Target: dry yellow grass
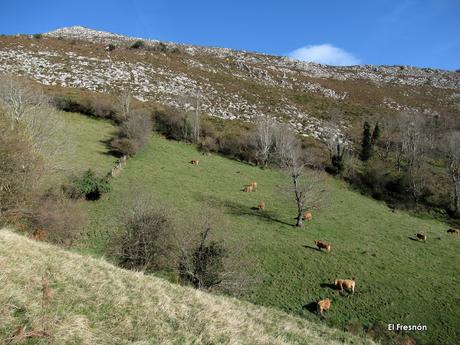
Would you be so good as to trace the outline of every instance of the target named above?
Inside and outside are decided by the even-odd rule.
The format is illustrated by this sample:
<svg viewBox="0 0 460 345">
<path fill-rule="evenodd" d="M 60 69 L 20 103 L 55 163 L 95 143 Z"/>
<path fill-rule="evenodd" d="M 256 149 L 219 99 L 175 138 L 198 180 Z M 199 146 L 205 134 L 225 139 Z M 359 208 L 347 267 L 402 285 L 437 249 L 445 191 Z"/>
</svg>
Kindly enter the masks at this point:
<svg viewBox="0 0 460 345">
<path fill-rule="evenodd" d="M 166 282 L 158 278 L 120 269 L 102 260 L 78 255 L 47 244 L 36 242 L 7 230 L 0 230 L 0 342 L 21 343 L 12 337 L 18 329 L 25 326 L 24 332 L 49 332 L 52 336 L 30 339 L 28 343 L 47 344 L 268 344 L 372 344 L 368 340 L 354 337 L 348 334 L 306 321 L 275 310 L 259 307 L 227 297 L 217 296 Z M 44 284 L 51 289 L 49 297 L 44 299 Z"/>
</svg>

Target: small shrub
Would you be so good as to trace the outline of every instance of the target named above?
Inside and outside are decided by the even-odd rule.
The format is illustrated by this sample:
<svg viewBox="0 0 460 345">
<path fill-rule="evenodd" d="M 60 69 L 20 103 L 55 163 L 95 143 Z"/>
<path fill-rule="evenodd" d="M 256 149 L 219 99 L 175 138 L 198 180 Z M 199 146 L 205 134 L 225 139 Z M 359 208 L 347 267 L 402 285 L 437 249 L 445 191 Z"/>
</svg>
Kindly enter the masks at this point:
<svg viewBox="0 0 460 345">
<path fill-rule="evenodd" d="M 116 48 L 117 47 L 113 44 L 109 44 L 106 49 L 109 51 L 114 51 Z"/>
<path fill-rule="evenodd" d="M 111 187 L 109 181 L 107 177 L 99 177 L 91 170 L 87 170 L 82 176 L 78 177 L 74 177 L 72 180 L 72 187 L 70 191 L 70 195 L 75 198 L 84 197 L 88 200 L 95 200 L 99 199 L 102 194 L 110 191 Z"/>
<path fill-rule="evenodd" d="M 162 42 L 159 42 L 158 44 L 154 46 L 155 51 L 163 52 L 167 52 L 168 51 L 168 47 Z"/>
<path fill-rule="evenodd" d="M 76 112 L 95 117 L 115 119 L 116 111 L 113 100 L 100 94 L 88 96 L 89 95 L 82 95 L 78 97 L 64 95 L 54 96 L 54 105 L 59 109 L 63 111 L 70 112 Z"/>
<path fill-rule="evenodd" d="M 9 211 L 13 211 L 29 203 L 38 186 L 44 171 L 44 163 L 42 158 L 35 151 L 30 141 L 18 126 L 12 128 L 10 120 L 0 111 L 0 216 Z"/>
<path fill-rule="evenodd" d="M 218 135 L 217 132 L 216 126 L 207 118 L 203 118 L 203 120 L 201 124 L 201 135 L 204 137 L 208 137 L 216 139 Z"/>
<path fill-rule="evenodd" d="M 195 249 L 192 260 L 193 264 L 193 275 L 187 274 L 187 272 L 182 271 L 182 275 L 184 276 L 193 284 L 195 288 L 210 288 L 220 283 L 222 279 L 220 274 L 223 270 L 223 258 L 225 254 L 225 250 L 223 246 L 220 242 L 215 242 L 213 241 L 208 244 L 202 243 Z"/>
<path fill-rule="evenodd" d="M 141 270 L 149 272 L 171 268 L 173 253 L 172 237 L 174 226 L 173 220 L 166 209 L 152 205 L 144 200 L 140 200 L 126 212 L 122 219 L 124 230 L 118 242 L 118 247 L 116 253 L 120 266 L 128 269 L 137 270 Z"/>
<path fill-rule="evenodd" d="M 68 199 L 62 194 L 51 193 L 39 198 L 29 215 L 28 215 L 32 236 L 39 240 L 46 240 L 53 243 L 66 246 L 70 246 L 77 239 L 82 235 L 83 230 L 87 223 L 87 218 L 85 213 L 76 202 Z"/>
<path fill-rule="evenodd" d="M 115 138 L 111 141 L 110 145 L 113 150 L 122 155 L 132 156 L 135 155 L 138 150 L 137 146 L 136 146 L 134 141 L 133 141 L 128 138 L 124 137 L 125 138 Z"/>
<path fill-rule="evenodd" d="M 228 258 L 227 251 L 222 242 L 211 239 L 211 234 L 222 216 L 222 209 L 214 209 L 205 207 L 201 211 L 201 213 L 196 221 L 191 221 L 191 231 L 183 234 L 184 239 L 181 248 L 181 254 L 179 262 L 179 275 L 183 282 L 190 284 L 196 288 L 201 289 L 208 289 L 213 288 L 221 284 L 224 279 L 225 274 L 228 273 L 226 265 L 224 261 Z M 199 228 L 199 233 L 195 232 L 197 227 Z"/>
<path fill-rule="evenodd" d="M 131 46 L 131 49 L 140 49 L 145 47 L 145 42 L 141 40 L 139 40 L 135 41 Z"/>
<path fill-rule="evenodd" d="M 33 38 L 36 39 L 40 39 L 44 36 L 40 33 L 35 33 L 37 34 L 33 34 Z"/>
<path fill-rule="evenodd" d="M 149 114 L 141 110 L 139 110 L 132 113 L 127 120 L 122 123 L 117 137 L 111 143 L 112 148 L 124 155 L 132 156 L 146 145 L 152 133 L 152 122 Z"/>
<path fill-rule="evenodd" d="M 204 137 L 206 138 L 202 139 L 198 145 L 198 149 L 203 153 L 207 154 L 213 152 L 217 152 L 218 150 L 218 145 L 215 139 L 211 137 Z"/>
<path fill-rule="evenodd" d="M 223 154 L 229 156 L 245 161 L 250 162 L 257 162 L 257 150 L 255 145 L 252 141 L 251 138 L 247 132 L 240 130 L 242 131 L 229 131 L 222 134 L 217 140 L 219 148 L 219 152 Z"/>
<path fill-rule="evenodd" d="M 184 125 L 186 125 L 186 120 L 184 116 L 177 111 L 165 112 L 161 111 L 157 111 L 154 115 L 155 123 L 155 130 L 164 135 L 169 139 L 180 140 L 187 139 L 184 135 Z"/>
</svg>

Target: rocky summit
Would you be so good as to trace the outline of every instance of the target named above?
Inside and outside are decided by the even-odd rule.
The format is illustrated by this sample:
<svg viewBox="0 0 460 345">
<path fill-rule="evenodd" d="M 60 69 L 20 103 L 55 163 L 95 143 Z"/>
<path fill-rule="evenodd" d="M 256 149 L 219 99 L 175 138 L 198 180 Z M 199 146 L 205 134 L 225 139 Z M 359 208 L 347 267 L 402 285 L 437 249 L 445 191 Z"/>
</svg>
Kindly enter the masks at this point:
<svg viewBox="0 0 460 345">
<path fill-rule="evenodd" d="M 193 108 L 193 103 L 181 101 L 190 95 L 201 98 L 202 108 L 209 115 L 229 119 L 252 121 L 260 114 L 270 114 L 281 121 L 288 122 L 301 134 L 319 139 L 340 135 L 355 118 L 362 116 L 379 116 L 379 114 L 406 111 L 455 117 L 460 113 L 460 72 L 405 66 L 356 66 L 338 67 L 294 60 L 290 58 L 222 48 L 196 46 L 136 38 L 76 26 L 58 29 L 41 35 L 21 35 L 0 37 L 0 74 L 24 75 L 44 85 L 77 88 L 103 92 L 112 92 L 118 89 L 129 89 L 136 98 L 142 101 L 153 100 L 169 106 Z M 333 125 L 331 113 L 338 111 L 343 115 Z"/>
</svg>

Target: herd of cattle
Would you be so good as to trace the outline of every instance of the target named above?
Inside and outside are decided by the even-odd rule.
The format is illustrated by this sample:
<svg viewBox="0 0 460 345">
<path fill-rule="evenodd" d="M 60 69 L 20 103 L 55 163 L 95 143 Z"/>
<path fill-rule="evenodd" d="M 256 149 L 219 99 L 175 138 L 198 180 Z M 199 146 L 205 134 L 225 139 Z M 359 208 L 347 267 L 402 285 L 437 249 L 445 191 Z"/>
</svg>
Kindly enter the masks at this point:
<svg viewBox="0 0 460 345">
<path fill-rule="evenodd" d="M 356 286 L 356 278 L 352 277 L 354 278 L 348 279 L 337 279 L 333 282 L 336 289 L 340 289 L 342 293 L 345 291 L 344 288 L 348 291 L 354 294 Z M 332 301 L 328 298 L 317 301 L 317 310 L 322 316 L 324 311 L 331 309 Z M 320 240 L 315 240 L 314 242 L 320 252 L 323 248 L 326 252 L 330 252 L 332 247 L 329 243 L 324 242 Z M 256 181 L 254 181 L 249 184 L 244 186 L 243 191 L 247 193 L 256 192 L 258 186 Z M 303 220 L 310 221 L 314 218 L 311 212 L 308 211 L 303 214 Z M 420 233 L 415 234 L 417 239 L 426 243 L 427 235 Z M 448 234 L 456 235 L 460 235 L 460 230 L 458 229 L 451 228 L 447 230 Z M 264 211 L 266 206 L 264 201 L 262 199 L 258 205 L 258 211 Z M 192 160 L 190 163 L 193 165 L 198 165 L 200 160 Z"/>
</svg>

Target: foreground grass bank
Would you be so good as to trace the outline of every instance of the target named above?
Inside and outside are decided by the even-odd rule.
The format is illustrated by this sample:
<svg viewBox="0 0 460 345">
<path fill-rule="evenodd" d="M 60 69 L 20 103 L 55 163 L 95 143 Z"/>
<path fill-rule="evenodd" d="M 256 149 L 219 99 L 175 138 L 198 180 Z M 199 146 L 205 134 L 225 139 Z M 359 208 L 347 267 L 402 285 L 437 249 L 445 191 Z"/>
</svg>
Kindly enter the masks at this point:
<svg viewBox="0 0 460 345">
<path fill-rule="evenodd" d="M 266 306 L 272 306 L 308 319 L 323 322 L 309 307 L 316 300 L 328 297 L 333 299 L 333 307 L 327 314 L 325 321 L 328 325 L 340 328 L 353 326 L 358 333 L 361 327 L 380 324 L 384 327 L 387 323 L 426 324 L 428 331 L 410 334 L 422 343 L 453 344 L 460 339 L 457 323 L 460 318 L 460 298 L 458 294 L 460 255 L 458 248 L 460 239 L 446 234 L 447 225 L 434 220 L 417 218 L 401 212 L 393 213 L 384 205 L 347 189 L 343 183 L 330 178 L 326 179 L 327 195 L 319 211 L 314 213 L 314 219 L 302 231 L 293 227 L 294 205 L 281 191 L 289 181 L 277 171 L 264 170 L 218 156 L 201 156 L 193 146 L 154 137 L 148 146 L 128 163 L 121 176 L 113 180 L 113 191 L 98 201 L 88 205 L 91 223 L 85 248 L 98 255 L 103 254 L 112 236 L 120 228 L 119 215 L 136 189 L 149 192 L 158 200 L 178 211 L 178 222 L 187 222 L 207 201 L 224 205 L 225 215 L 219 236 L 232 244 L 241 243 L 247 256 L 254 264 L 250 269 L 253 275 L 260 278 L 260 283 L 243 296 L 249 301 Z M 357 277 L 357 292 L 352 296 L 343 296 L 329 285 L 337 278 Z M 332 250 L 329 254 L 317 251 L 313 243 L 317 238 L 332 244 Z M 243 185 L 254 180 L 258 182 L 259 188 L 256 193 L 242 193 Z M 425 243 L 413 240 L 415 232 L 425 232 L 429 240 Z M 260 200 L 265 200 L 266 212 L 254 210 Z M 199 158 L 201 163 L 197 166 L 189 164 L 190 160 Z"/>
<path fill-rule="evenodd" d="M 119 269 L 102 260 L 84 257 L 41 243 L 35 242 L 4 229 L 0 233 L 0 343 L 43 344 L 137 344 L 344 344 L 371 344 L 370 342 L 275 310 L 259 307 L 230 298 L 210 295 L 193 289 L 171 284 L 158 278 Z M 21 335 L 36 335 L 22 340 L 16 330 L 26 326 Z M 44 283 L 48 287 L 43 291 Z"/>
</svg>

